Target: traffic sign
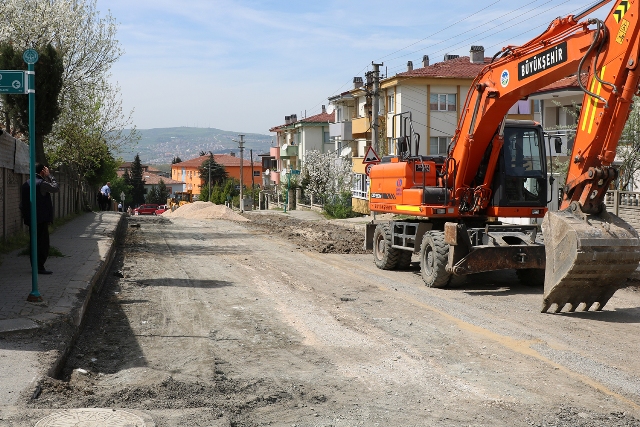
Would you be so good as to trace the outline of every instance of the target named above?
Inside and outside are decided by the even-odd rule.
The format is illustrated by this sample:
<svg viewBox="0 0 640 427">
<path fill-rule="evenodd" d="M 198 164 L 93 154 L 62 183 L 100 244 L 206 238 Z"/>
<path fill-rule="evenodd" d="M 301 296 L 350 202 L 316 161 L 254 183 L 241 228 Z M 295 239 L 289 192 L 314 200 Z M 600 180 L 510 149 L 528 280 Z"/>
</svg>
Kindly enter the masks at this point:
<svg viewBox="0 0 640 427">
<path fill-rule="evenodd" d="M 38 61 L 39 57 L 39 56 L 36 50 L 32 49 L 28 49 L 23 52 L 23 59 L 25 63 L 30 64 L 34 64 Z"/>
<path fill-rule="evenodd" d="M 375 163 L 368 163 L 365 168 L 365 172 L 367 176 L 370 176 L 370 172 L 374 164 Z"/>
<path fill-rule="evenodd" d="M 0 70 L 0 93 L 7 94 L 25 94 L 25 74 L 23 71 L 7 70 Z"/>
<path fill-rule="evenodd" d="M 363 160 L 363 164 L 372 163 L 380 163 L 381 161 L 380 157 L 379 157 L 375 151 L 372 146 L 369 146 L 367 151 Z"/>
</svg>

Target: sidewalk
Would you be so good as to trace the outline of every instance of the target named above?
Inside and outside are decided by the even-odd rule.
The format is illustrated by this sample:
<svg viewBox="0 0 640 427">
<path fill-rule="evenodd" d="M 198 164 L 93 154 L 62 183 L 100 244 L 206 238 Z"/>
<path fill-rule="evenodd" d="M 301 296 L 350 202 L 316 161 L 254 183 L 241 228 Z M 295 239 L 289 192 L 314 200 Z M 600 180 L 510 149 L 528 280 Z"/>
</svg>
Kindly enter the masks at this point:
<svg viewBox="0 0 640 427">
<path fill-rule="evenodd" d="M 84 214 L 59 228 L 50 236 L 50 244 L 61 252 L 65 257 L 49 257 L 45 265 L 54 274 L 38 276 L 38 287 L 45 303 L 31 303 L 26 301 L 32 287 L 31 268 L 28 256 L 20 256 L 20 249 L 2 257 L 0 267 L 0 334 L 38 328 L 63 316 L 70 316 L 74 325 L 79 325 L 88 301 L 92 287 L 101 280 L 101 275 L 111 261 L 115 252 L 114 241 L 117 229 L 120 224 L 124 225 L 122 214 L 115 212 L 93 212 Z"/>
<path fill-rule="evenodd" d="M 54 274 L 38 276 L 38 289 L 45 302 L 39 303 L 26 302 L 32 287 L 31 268 L 28 255 L 22 256 L 18 250 L 2 257 L 0 271 L 0 411 L 16 404 L 20 393 L 30 388 L 44 374 L 52 375 L 62 361 L 73 337 L 65 335 L 39 337 L 39 331 L 52 324 L 64 323 L 71 326 L 72 334 L 77 334 L 94 287 L 102 282 L 104 275 L 115 255 L 115 240 L 119 232 L 124 230 L 126 222 L 122 214 L 115 212 L 94 212 L 84 214 L 57 229 L 50 237 L 50 244 L 62 253 L 65 257 L 49 257 L 45 265 Z M 33 332 L 32 338 L 15 338 L 15 332 Z M 45 344 L 53 340 L 58 342 L 57 348 L 63 351 L 51 350 L 52 346 Z"/>
</svg>

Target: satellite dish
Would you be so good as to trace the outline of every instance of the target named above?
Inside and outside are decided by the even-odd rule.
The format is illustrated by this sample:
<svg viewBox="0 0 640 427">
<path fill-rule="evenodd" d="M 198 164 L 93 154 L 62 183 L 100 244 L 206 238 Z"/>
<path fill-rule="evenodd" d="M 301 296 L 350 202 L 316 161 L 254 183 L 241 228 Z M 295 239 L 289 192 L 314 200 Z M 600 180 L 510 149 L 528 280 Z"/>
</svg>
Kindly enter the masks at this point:
<svg viewBox="0 0 640 427">
<path fill-rule="evenodd" d="M 282 149 L 285 150 L 288 148 L 288 144 L 286 143 L 282 145 Z"/>
<path fill-rule="evenodd" d="M 341 157 L 345 157 L 351 154 L 351 150 L 352 151 L 350 146 L 349 146 L 342 148 L 340 155 Z"/>
<path fill-rule="evenodd" d="M 326 113 L 328 114 L 332 114 L 334 112 L 335 108 L 336 107 L 332 104 L 329 104 L 327 108 L 326 109 Z"/>
<path fill-rule="evenodd" d="M 264 173 L 266 175 L 264 176 L 269 176 L 270 174 L 270 169 L 266 169 Z"/>
</svg>

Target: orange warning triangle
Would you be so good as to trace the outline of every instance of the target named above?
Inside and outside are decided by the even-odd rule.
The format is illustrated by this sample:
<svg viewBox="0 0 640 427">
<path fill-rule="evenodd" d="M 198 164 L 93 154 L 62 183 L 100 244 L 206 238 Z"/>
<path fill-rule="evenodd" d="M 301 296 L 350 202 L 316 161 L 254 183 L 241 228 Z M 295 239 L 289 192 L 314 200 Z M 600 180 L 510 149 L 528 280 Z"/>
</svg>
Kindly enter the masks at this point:
<svg viewBox="0 0 640 427">
<path fill-rule="evenodd" d="M 369 146 L 367 151 L 363 160 L 363 164 L 374 163 L 379 163 L 382 161 L 381 160 L 375 151 L 372 146 Z"/>
</svg>

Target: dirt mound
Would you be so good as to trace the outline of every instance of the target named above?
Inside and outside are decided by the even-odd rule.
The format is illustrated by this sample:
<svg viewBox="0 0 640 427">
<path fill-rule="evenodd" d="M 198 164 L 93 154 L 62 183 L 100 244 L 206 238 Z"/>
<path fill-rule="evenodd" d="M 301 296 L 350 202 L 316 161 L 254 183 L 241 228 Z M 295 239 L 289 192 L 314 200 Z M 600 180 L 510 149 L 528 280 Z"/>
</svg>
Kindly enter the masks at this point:
<svg viewBox="0 0 640 427">
<path fill-rule="evenodd" d="M 202 219 L 221 219 L 246 222 L 249 221 L 226 206 L 222 205 L 217 205 L 210 202 L 196 201 L 196 202 L 183 205 L 174 211 L 167 211 L 161 215 L 166 217 L 173 218 Z"/>
</svg>

